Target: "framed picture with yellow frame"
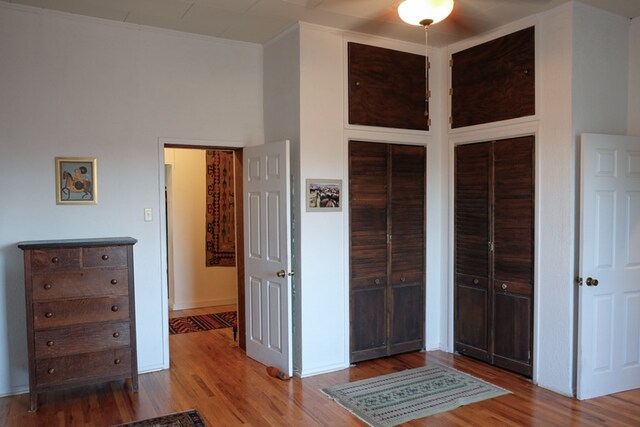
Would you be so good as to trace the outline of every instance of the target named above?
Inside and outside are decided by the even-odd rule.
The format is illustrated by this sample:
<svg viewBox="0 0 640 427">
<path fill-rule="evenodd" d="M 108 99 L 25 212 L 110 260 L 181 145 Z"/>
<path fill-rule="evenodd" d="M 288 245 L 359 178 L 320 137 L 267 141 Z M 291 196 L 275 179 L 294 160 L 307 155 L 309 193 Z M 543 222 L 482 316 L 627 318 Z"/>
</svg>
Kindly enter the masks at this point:
<svg viewBox="0 0 640 427">
<path fill-rule="evenodd" d="M 97 159 L 85 157 L 55 157 L 56 173 L 56 204 L 97 204 Z"/>
</svg>

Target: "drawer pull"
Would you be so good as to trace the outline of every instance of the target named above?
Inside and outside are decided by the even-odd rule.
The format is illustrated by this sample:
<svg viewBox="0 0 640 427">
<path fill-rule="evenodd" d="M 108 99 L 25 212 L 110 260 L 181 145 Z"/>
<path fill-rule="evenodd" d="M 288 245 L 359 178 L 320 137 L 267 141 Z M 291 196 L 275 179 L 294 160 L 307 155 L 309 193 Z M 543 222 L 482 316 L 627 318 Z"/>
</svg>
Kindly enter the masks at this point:
<svg viewBox="0 0 640 427">
<path fill-rule="evenodd" d="M 53 346 L 54 345 L 54 341 L 47 341 L 46 345 L 49 347 Z"/>
<path fill-rule="evenodd" d="M 506 283 L 502 283 L 501 288 L 506 291 L 508 287 Z"/>
<path fill-rule="evenodd" d="M 401 275 L 400 279 L 401 283 L 405 283 L 406 279 L 404 275 Z"/>
<path fill-rule="evenodd" d="M 48 374 L 53 374 L 55 371 L 55 369 L 53 368 L 49 368 L 47 371 Z"/>
<path fill-rule="evenodd" d="M 121 360 L 119 359 L 115 359 L 114 362 L 114 364 L 119 365 L 121 362 Z"/>
<path fill-rule="evenodd" d="M 474 285 L 478 285 L 479 283 L 479 279 L 475 278 L 474 278 L 472 282 Z"/>
<path fill-rule="evenodd" d="M 111 309 L 113 312 L 117 312 L 119 309 L 118 305 L 113 305 L 111 308 Z"/>
<path fill-rule="evenodd" d="M 109 256 L 106 254 L 102 255 L 102 260 L 106 260 L 105 261 L 109 259 Z"/>
<path fill-rule="evenodd" d="M 51 260 L 51 262 L 55 264 L 59 263 L 59 258 L 57 257 L 53 257 Z"/>
<path fill-rule="evenodd" d="M 53 313 L 51 312 L 46 312 L 45 315 L 46 318 L 51 318 L 53 315 Z"/>
<path fill-rule="evenodd" d="M 120 333 L 118 332 L 114 332 L 112 336 L 115 338 L 116 338 L 120 337 Z"/>
<path fill-rule="evenodd" d="M 113 285 L 116 285 L 118 283 L 117 279 L 113 279 L 109 282 Z"/>
<path fill-rule="evenodd" d="M 45 284 L 44 284 L 43 288 L 46 290 L 50 290 L 52 286 L 51 284 L 47 283 Z"/>
<path fill-rule="evenodd" d="M 374 281 L 375 286 L 376 285 L 380 285 L 380 279 L 376 278 Z"/>
</svg>

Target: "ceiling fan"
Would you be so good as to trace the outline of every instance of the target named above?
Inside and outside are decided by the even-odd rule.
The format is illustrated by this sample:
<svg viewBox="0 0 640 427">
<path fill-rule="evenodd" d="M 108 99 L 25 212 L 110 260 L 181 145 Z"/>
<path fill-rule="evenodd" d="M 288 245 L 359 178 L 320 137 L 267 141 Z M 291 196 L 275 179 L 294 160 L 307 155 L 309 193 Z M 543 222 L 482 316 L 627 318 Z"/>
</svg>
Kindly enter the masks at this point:
<svg viewBox="0 0 640 427">
<path fill-rule="evenodd" d="M 433 27 L 430 31 L 433 37 L 434 46 L 444 46 L 460 40 L 487 32 L 503 24 L 508 20 L 514 20 L 530 14 L 542 11 L 552 5 L 561 3 L 568 0 L 415 0 L 419 3 L 425 3 L 438 6 L 444 4 L 449 4 L 450 9 L 450 15 L 439 23 L 432 23 Z M 352 25 L 349 29 L 353 31 L 374 34 L 380 34 L 384 36 L 394 38 L 394 34 L 402 33 L 405 37 L 414 38 L 408 35 L 413 31 L 400 17 L 399 10 L 410 9 L 406 2 L 401 0 L 283 0 L 289 2 L 303 5 L 308 9 L 320 10 L 325 12 L 349 16 L 360 20 L 356 25 Z M 420 26 L 419 22 L 412 24 Z M 418 36 L 414 41 L 419 42 Z"/>
</svg>

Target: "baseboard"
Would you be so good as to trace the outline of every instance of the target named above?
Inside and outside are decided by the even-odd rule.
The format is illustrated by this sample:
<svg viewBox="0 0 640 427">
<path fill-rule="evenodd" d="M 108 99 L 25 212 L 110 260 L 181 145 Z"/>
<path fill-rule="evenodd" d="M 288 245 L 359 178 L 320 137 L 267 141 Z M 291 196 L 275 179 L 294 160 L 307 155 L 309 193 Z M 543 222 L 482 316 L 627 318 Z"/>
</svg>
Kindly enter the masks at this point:
<svg viewBox="0 0 640 427">
<path fill-rule="evenodd" d="M 220 299 L 203 301 L 199 301 L 183 302 L 170 304 L 169 309 L 173 311 L 177 310 L 181 310 L 198 308 L 214 306 L 219 306 L 237 304 L 237 298 L 231 298 L 229 299 Z"/>
<path fill-rule="evenodd" d="M 295 372 L 295 375 L 303 378 L 323 374 L 334 372 L 349 368 L 349 365 L 337 364 L 335 365 L 331 365 L 310 370 L 306 370 Z"/>
<path fill-rule="evenodd" d="M 28 385 L 24 385 L 26 386 L 21 386 L 10 388 L 7 390 L 1 390 L 0 393 L 0 398 L 5 397 L 7 397 L 15 395 L 24 394 L 29 392 L 29 388 Z"/>
</svg>

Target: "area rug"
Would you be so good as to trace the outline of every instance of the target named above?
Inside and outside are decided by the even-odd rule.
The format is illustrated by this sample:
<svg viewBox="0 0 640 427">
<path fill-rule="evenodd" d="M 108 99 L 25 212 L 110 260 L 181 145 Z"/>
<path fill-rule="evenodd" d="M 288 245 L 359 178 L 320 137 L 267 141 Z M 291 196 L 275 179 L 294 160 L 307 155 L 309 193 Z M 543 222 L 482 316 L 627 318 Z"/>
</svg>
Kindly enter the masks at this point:
<svg viewBox="0 0 640 427">
<path fill-rule="evenodd" d="M 326 394 L 369 425 L 378 427 L 393 426 L 412 420 L 451 410 L 464 405 L 510 393 L 510 392 L 464 373 L 441 365 L 432 365 L 330 387 L 321 390 Z"/>
<path fill-rule="evenodd" d="M 196 409 L 183 412 L 176 413 L 154 418 L 122 424 L 112 427 L 207 427 L 204 421 Z"/>
<path fill-rule="evenodd" d="M 205 331 L 214 329 L 229 328 L 233 326 L 237 318 L 237 312 L 223 312 L 219 313 L 181 317 L 169 319 L 169 330 L 170 334 L 175 334 L 195 332 Z"/>
<path fill-rule="evenodd" d="M 235 209 L 234 186 L 234 151 L 206 150 L 206 186 L 207 190 L 206 197 L 206 266 L 235 266 Z"/>
</svg>

